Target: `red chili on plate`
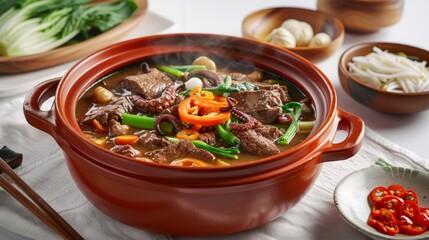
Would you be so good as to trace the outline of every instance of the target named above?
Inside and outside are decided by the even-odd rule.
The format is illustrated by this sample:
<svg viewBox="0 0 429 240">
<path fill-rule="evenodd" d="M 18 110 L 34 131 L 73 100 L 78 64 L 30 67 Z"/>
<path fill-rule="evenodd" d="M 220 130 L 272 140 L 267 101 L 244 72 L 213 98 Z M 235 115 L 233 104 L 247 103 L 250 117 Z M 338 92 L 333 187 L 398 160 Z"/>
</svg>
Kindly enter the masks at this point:
<svg viewBox="0 0 429 240">
<path fill-rule="evenodd" d="M 371 191 L 368 196 L 371 207 L 371 212 L 369 217 L 367 223 L 378 231 L 392 236 L 400 233 L 408 235 L 418 235 L 427 231 L 429 227 L 429 208 L 422 207 L 418 205 L 418 197 L 415 191 L 411 190 L 407 190 L 402 186 L 398 184 L 393 184 L 387 187 L 379 186 Z"/>
</svg>

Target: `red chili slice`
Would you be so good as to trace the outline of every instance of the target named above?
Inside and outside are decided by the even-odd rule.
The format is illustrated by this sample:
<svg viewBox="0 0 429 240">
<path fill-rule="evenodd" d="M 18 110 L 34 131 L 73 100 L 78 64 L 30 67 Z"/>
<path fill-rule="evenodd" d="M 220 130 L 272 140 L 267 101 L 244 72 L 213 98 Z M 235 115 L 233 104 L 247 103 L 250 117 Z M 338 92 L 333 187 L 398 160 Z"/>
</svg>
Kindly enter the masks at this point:
<svg viewBox="0 0 429 240">
<path fill-rule="evenodd" d="M 420 208 L 420 212 L 426 220 L 427 226 L 429 229 L 429 208 Z"/>
<path fill-rule="evenodd" d="M 398 232 L 399 234 L 399 227 L 395 220 L 395 218 L 390 210 L 383 208 L 381 209 L 380 210 L 380 215 L 376 228 L 379 232 L 384 233 L 385 233 L 392 236 L 397 234 Z"/>
<path fill-rule="evenodd" d="M 381 208 L 384 208 L 390 210 L 397 219 L 403 205 L 404 201 L 402 198 L 395 196 L 391 195 L 387 195 L 381 199 L 380 204 Z"/>
<path fill-rule="evenodd" d="M 428 226 L 428 224 L 427 219 L 422 215 L 424 214 L 420 214 L 416 220 L 412 222 L 414 223 L 413 224 L 399 225 L 400 232 L 404 234 L 411 235 L 418 235 L 423 233 L 427 230 Z"/>
<path fill-rule="evenodd" d="M 405 193 L 405 190 L 403 186 L 398 184 L 393 184 L 389 186 L 388 185 L 388 190 L 392 191 L 391 192 L 391 195 L 397 196 L 398 197 L 403 198 Z"/>
<path fill-rule="evenodd" d="M 420 216 L 420 209 L 418 205 L 414 202 L 409 200 L 405 200 L 401 207 L 400 211 L 399 216 L 403 215 L 409 218 L 413 222 L 418 220 Z"/>
<path fill-rule="evenodd" d="M 406 200 L 412 201 L 416 203 L 417 205 L 418 203 L 418 197 L 415 191 L 411 190 L 406 190 L 404 193 L 404 195 L 403 199 Z"/>
<path fill-rule="evenodd" d="M 390 192 L 387 188 L 380 186 L 378 186 L 371 191 L 369 195 L 371 201 L 375 204 L 376 204 L 380 203 L 383 197 L 389 195 L 390 193 Z"/>
</svg>

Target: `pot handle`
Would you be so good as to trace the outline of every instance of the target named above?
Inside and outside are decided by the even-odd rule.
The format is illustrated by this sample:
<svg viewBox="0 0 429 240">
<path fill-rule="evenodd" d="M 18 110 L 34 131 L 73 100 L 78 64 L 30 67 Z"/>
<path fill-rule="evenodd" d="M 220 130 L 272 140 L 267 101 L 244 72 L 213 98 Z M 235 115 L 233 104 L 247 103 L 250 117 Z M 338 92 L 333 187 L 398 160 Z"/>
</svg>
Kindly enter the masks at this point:
<svg viewBox="0 0 429 240">
<path fill-rule="evenodd" d="M 360 118 L 341 109 L 337 107 L 337 116 L 338 120 L 337 131 L 342 130 L 347 132 L 347 136 L 343 141 L 336 143 L 330 142 L 321 149 L 321 161 L 325 162 L 337 160 L 343 160 L 351 157 L 355 155 L 359 150 L 361 146 L 363 141 L 364 131 L 364 122 Z"/>
<path fill-rule="evenodd" d="M 53 107 L 46 111 L 41 109 L 42 104 L 50 98 L 55 96 L 56 90 L 61 79 L 62 78 L 58 77 L 43 82 L 37 85 L 27 94 L 25 98 L 23 107 L 24 115 L 28 123 L 34 127 L 39 129 L 49 134 L 54 137 L 56 134 L 56 128 L 55 117 Z"/>
</svg>

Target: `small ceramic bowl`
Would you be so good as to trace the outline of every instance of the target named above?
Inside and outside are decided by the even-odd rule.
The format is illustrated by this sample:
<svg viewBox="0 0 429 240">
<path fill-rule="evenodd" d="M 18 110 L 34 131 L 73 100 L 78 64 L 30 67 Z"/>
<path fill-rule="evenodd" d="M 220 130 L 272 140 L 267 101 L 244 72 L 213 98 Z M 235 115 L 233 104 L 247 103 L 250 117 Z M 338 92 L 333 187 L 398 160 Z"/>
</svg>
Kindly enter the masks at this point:
<svg viewBox="0 0 429 240">
<path fill-rule="evenodd" d="M 371 210 L 367 198 L 371 190 L 378 186 L 382 186 L 386 187 L 392 184 L 400 184 L 406 189 L 412 189 L 417 193 L 419 201 L 419 206 L 429 207 L 429 194 L 428 190 L 429 174 L 425 172 L 399 167 L 377 166 L 372 166 L 367 168 L 351 173 L 339 182 L 334 192 L 334 203 L 341 216 L 352 226 L 372 239 L 381 240 L 392 239 L 412 240 L 429 239 L 429 230 L 420 235 L 413 236 L 401 234 L 390 236 L 379 232 L 375 229 L 369 226 L 367 222 Z"/>
<path fill-rule="evenodd" d="M 401 18 L 405 0 L 317 0 L 317 9 L 332 14 L 340 19 L 343 23 L 347 32 L 360 33 L 371 33 L 379 31 L 380 29 L 397 23 Z"/>
<path fill-rule="evenodd" d="M 327 58 L 337 51 L 343 43 L 344 37 L 344 27 L 340 20 L 333 16 L 322 12 L 308 9 L 298 8 L 279 7 L 277 8 L 268 8 L 254 12 L 245 17 L 242 23 L 242 33 L 244 37 L 260 41 L 264 41 L 265 37 L 274 29 L 280 27 L 285 20 L 292 19 L 307 22 L 313 29 L 314 34 L 321 32 L 325 32 L 331 37 L 332 41 L 326 45 L 314 47 L 305 47 L 285 48 L 313 62 L 318 62 Z"/>
<path fill-rule="evenodd" d="M 351 62 L 353 57 L 366 55 L 372 52 L 374 45 L 382 50 L 387 50 L 392 53 L 403 53 L 420 61 L 424 61 L 429 62 L 429 51 L 408 45 L 395 43 L 379 42 L 369 42 L 355 45 L 346 50 L 341 56 L 339 61 L 338 70 L 341 85 L 346 92 L 357 101 L 375 110 L 387 113 L 398 114 L 411 114 L 429 109 L 429 92 L 413 93 L 402 93 L 388 92 L 366 84 L 350 74 L 348 70 L 348 63 Z"/>
</svg>

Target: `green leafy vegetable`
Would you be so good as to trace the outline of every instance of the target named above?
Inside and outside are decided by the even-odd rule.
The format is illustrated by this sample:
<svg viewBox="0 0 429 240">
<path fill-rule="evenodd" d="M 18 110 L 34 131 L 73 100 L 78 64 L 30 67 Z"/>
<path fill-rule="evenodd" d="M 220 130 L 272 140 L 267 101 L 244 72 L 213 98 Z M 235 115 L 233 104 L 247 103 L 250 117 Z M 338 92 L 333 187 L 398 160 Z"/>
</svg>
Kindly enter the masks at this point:
<svg viewBox="0 0 429 240">
<path fill-rule="evenodd" d="M 74 39 L 80 39 L 85 40 L 110 29 L 130 17 L 137 8 L 136 3 L 132 0 L 121 0 L 114 2 L 99 3 L 88 5 L 82 5 L 89 2 L 89 0 L 18 0 L 6 11 L 0 17 L 0 54 L 6 56 L 17 56 L 34 54 L 48 51 L 67 43 Z"/>
<path fill-rule="evenodd" d="M 226 93 L 230 93 L 244 91 L 250 91 L 259 90 L 259 87 L 250 83 L 246 82 L 244 82 L 237 85 L 231 86 L 227 86 L 224 84 L 219 85 L 218 87 L 210 88 L 204 88 L 203 90 L 209 91 L 214 93 L 215 94 L 220 95 Z"/>
<path fill-rule="evenodd" d="M 218 86 L 219 87 L 209 88 L 203 88 L 203 90 L 212 92 L 217 95 L 221 95 L 231 93 L 243 91 L 250 91 L 259 90 L 259 87 L 250 83 L 246 82 L 243 82 L 243 83 L 236 85 L 232 86 L 228 86 L 224 83 Z M 189 95 L 190 91 L 191 90 L 187 90 L 180 93 L 180 94 L 186 97 L 187 96 Z M 227 78 L 226 81 L 228 81 Z"/>
<path fill-rule="evenodd" d="M 157 66 L 156 68 L 161 71 L 164 72 L 168 73 L 178 78 L 182 78 L 180 77 L 184 76 L 184 72 L 180 70 L 170 66 L 164 65 L 159 65 L 161 66 Z"/>
</svg>

